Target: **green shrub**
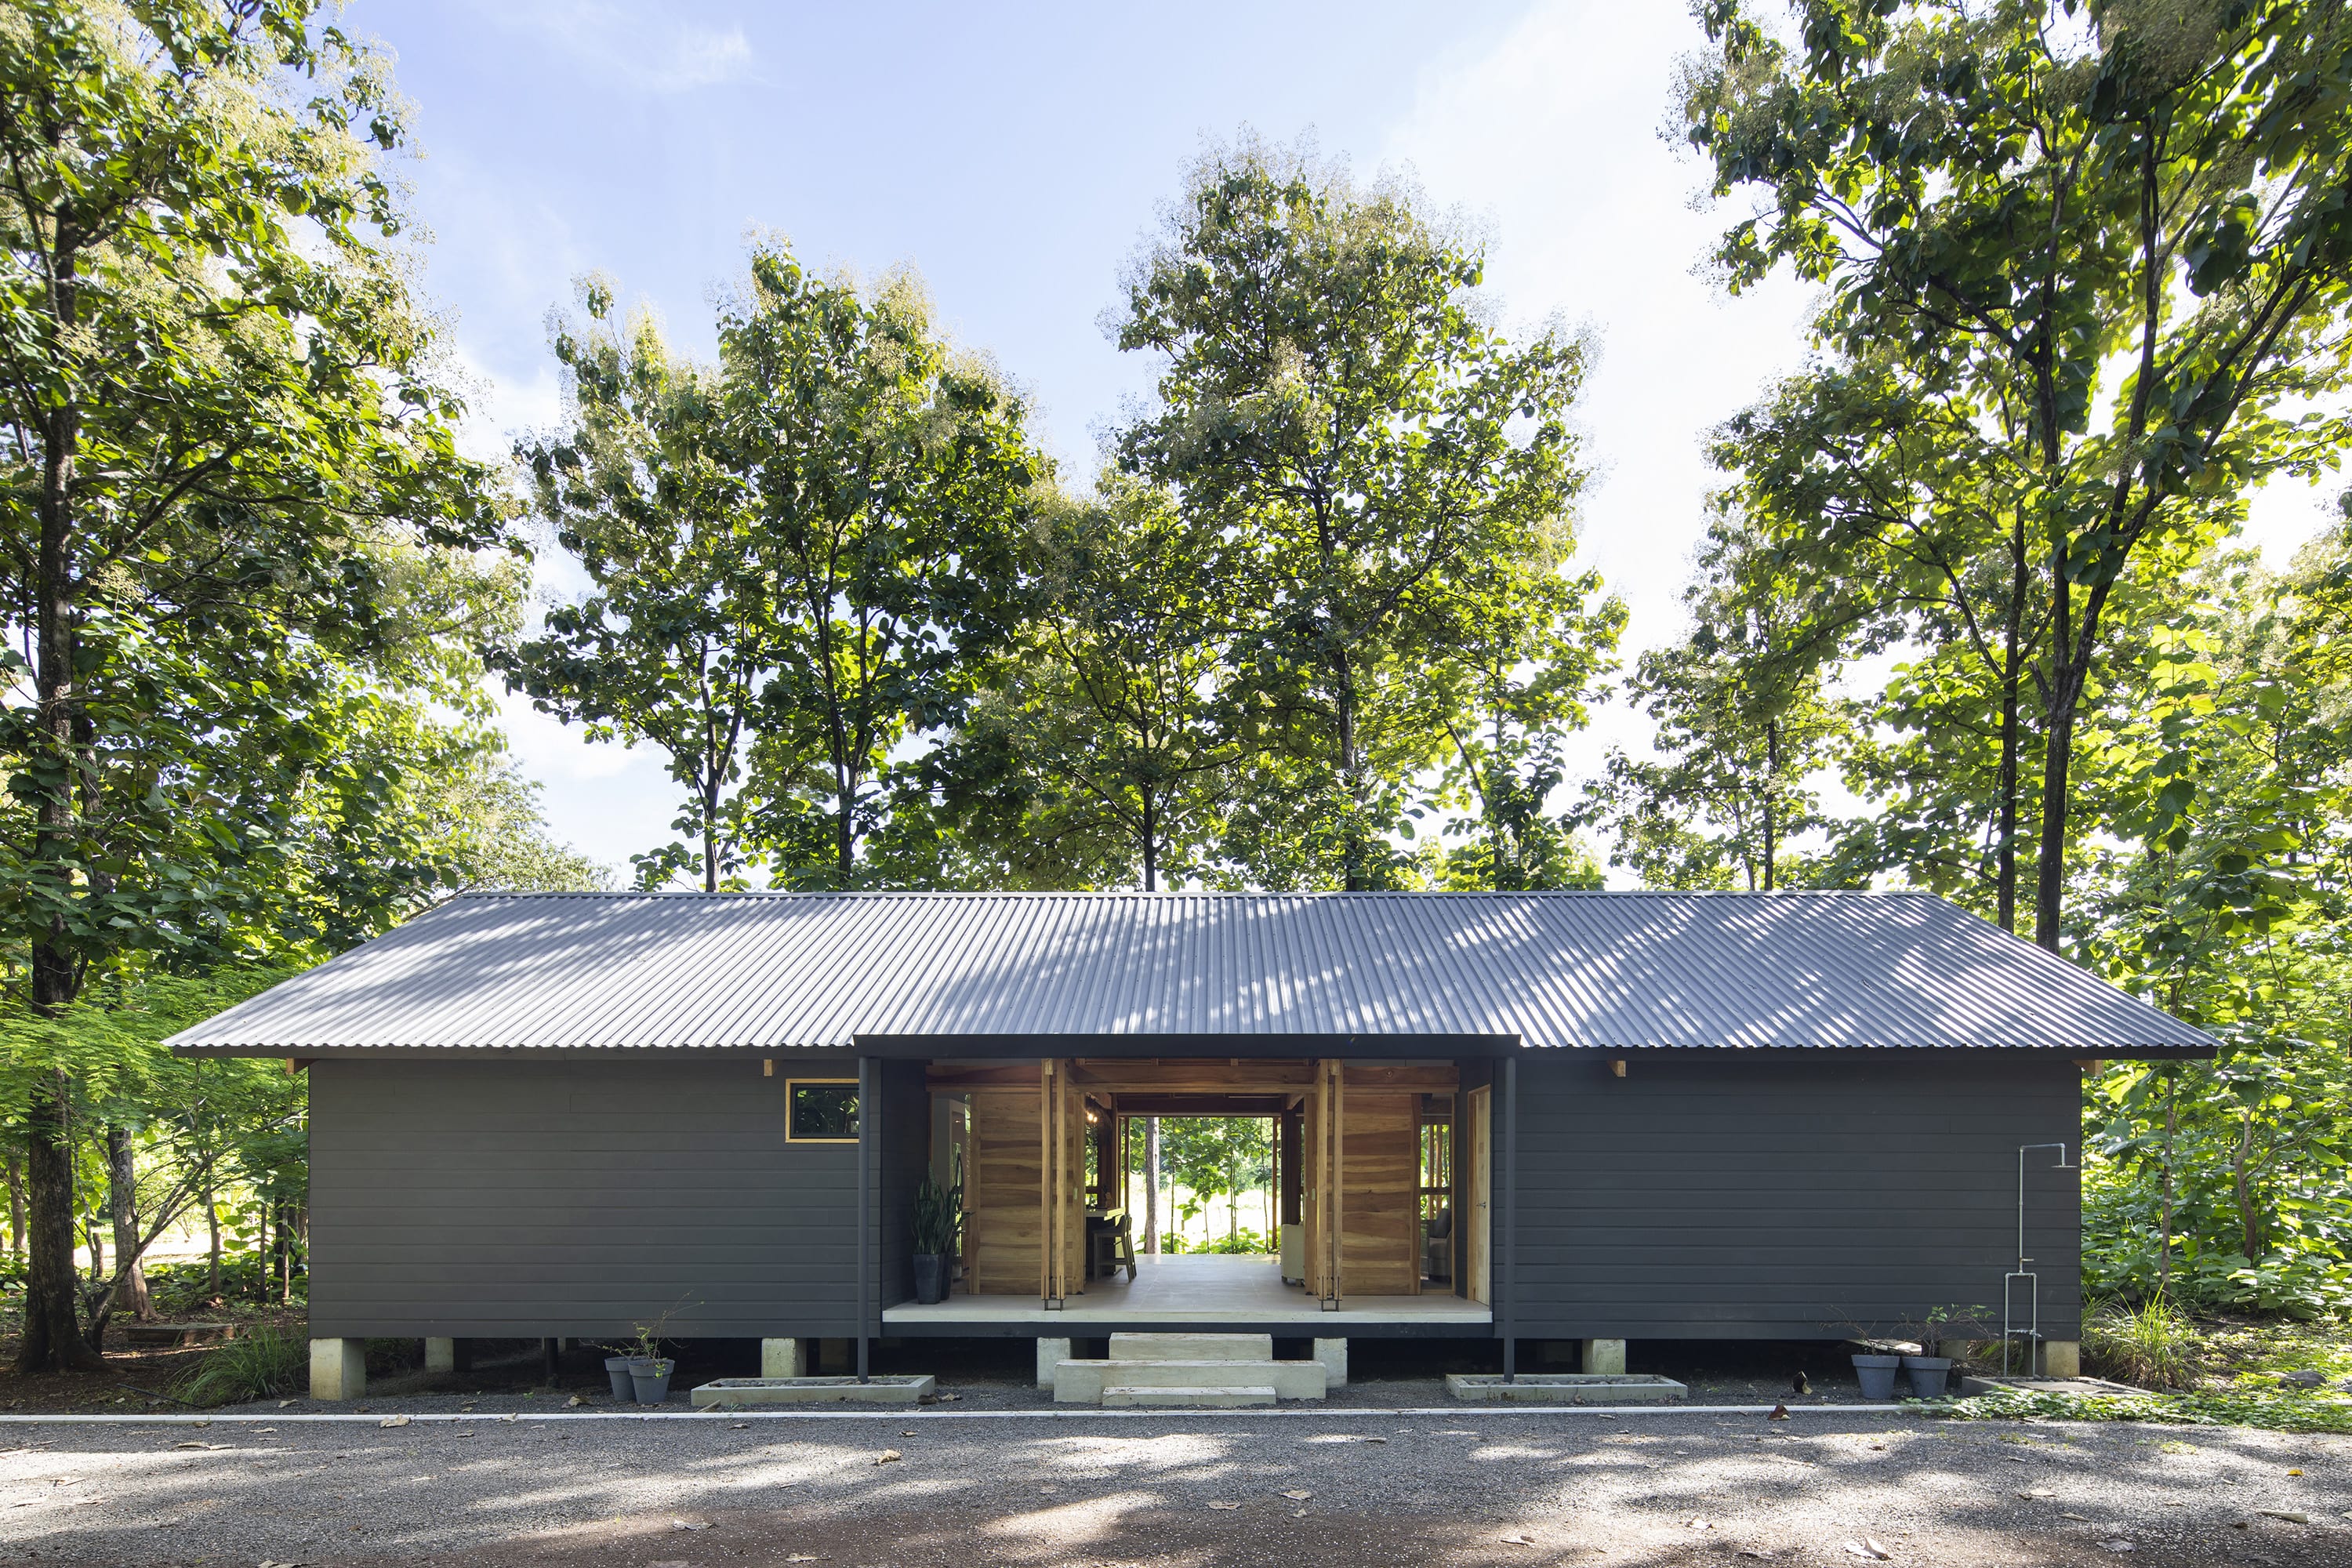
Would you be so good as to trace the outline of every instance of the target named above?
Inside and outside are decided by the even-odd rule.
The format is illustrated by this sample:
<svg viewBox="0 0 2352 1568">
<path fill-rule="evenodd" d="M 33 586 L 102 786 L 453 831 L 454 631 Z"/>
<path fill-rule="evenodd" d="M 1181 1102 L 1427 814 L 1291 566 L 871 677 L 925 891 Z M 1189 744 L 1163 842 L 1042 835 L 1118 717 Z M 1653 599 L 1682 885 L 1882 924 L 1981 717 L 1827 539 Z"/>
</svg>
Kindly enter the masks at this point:
<svg viewBox="0 0 2352 1568">
<path fill-rule="evenodd" d="M 2115 1301 L 2096 1307 L 2084 1323 L 2084 1350 L 2095 1372 L 2126 1382 L 2156 1389 L 2182 1389 L 2192 1385 L 2203 1360 L 2196 1325 L 2159 1295 L 2135 1308 Z"/>
<path fill-rule="evenodd" d="M 222 1343 L 180 1380 L 174 1391 L 178 1398 L 194 1405 L 221 1405 L 298 1393 L 308 1379 L 308 1340 L 276 1326 L 266 1324 Z"/>
</svg>

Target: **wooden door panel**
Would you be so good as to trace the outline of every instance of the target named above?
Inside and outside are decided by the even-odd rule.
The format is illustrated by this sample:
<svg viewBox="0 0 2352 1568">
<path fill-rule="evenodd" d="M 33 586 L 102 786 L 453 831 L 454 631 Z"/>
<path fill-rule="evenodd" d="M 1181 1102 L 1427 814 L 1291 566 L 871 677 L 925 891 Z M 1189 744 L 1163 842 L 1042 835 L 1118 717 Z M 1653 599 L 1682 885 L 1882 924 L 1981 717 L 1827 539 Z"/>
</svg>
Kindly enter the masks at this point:
<svg viewBox="0 0 2352 1568">
<path fill-rule="evenodd" d="M 1342 1146 L 1344 1206 L 1341 1235 L 1343 1290 L 1349 1296 L 1412 1294 L 1418 1292 L 1418 1094 L 1361 1090 L 1350 1083 L 1346 1091 Z"/>
<path fill-rule="evenodd" d="M 1041 1103 L 1036 1087 L 975 1090 L 971 1095 L 966 1241 L 976 1294 L 1036 1294 L 1041 1265 Z"/>
</svg>

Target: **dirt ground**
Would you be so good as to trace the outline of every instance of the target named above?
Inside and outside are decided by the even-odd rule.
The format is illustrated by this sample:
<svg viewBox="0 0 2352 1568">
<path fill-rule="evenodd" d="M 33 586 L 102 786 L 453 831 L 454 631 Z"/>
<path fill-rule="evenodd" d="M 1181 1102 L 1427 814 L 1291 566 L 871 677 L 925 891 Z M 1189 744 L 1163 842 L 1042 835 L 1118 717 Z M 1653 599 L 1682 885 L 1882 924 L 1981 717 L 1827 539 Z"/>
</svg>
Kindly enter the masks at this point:
<svg viewBox="0 0 2352 1568">
<path fill-rule="evenodd" d="M 1964 1567 L 2132 1563 L 2339 1568 L 2352 1561 L 2352 1438 L 2212 1428 L 1948 1423 L 1820 1407 L 1780 1420 L 1695 1411 L 1635 1415 L 1464 1411 L 1381 1416 L 1363 1412 L 1028 1415 L 931 1410 L 858 1419 L 719 1415 L 625 1423 L 571 1414 L 533 1420 L 298 1421 L 286 1415 L 242 1422 L 0 1426 L 0 1557 L 133 1564 L 457 1563 L 503 1568 L 719 1568 L 722 1564 L 981 1565 L 1442 1564 L 1939 1563 Z"/>
</svg>

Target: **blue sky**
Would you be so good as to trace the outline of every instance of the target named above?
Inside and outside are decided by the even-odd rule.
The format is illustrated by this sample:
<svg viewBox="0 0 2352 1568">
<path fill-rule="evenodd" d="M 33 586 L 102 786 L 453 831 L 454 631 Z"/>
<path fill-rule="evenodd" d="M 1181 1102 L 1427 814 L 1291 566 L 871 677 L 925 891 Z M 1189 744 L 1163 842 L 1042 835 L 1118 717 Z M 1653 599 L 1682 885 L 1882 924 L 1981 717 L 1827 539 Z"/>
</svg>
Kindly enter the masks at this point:
<svg viewBox="0 0 2352 1568">
<path fill-rule="evenodd" d="M 1202 147 L 1246 125 L 1277 141 L 1308 134 L 1362 174 L 1407 169 L 1438 208 L 1458 208 L 1490 237 L 1489 285 L 1506 321 L 1562 317 L 1596 333 L 1601 355 L 1581 415 L 1595 479 L 1582 511 L 1584 553 L 1633 608 L 1628 650 L 1670 639 L 1681 627 L 1677 594 L 1701 521 L 1700 434 L 1801 359 L 1804 296 L 1783 283 L 1730 300 L 1695 269 L 1723 214 L 1693 206 L 1700 171 L 1663 135 L 1676 59 L 1701 41 L 1678 0 L 1118 5 L 727 5 L 618 0 L 351 0 L 345 23 L 395 50 L 401 88 L 415 101 L 418 155 L 404 168 L 431 243 L 425 286 L 443 309 L 477 407 L 468 442 L 485 454 L 561 415 L 544 323 L 582 272 L 599 269 L 660 311 L 681 343 L 709 353 L 711 290 L 735 272 L 749 231 L 784 233 L 807 261 L 871 273 L 903 263 L 922 274 L 952 335 L 992 354 L 1034 397 L 1041 437 L 1075 478 L 1091 472 L 1097 433 L 1150 388 L 1150 366 L 1117 352 L 1100 326 L 1125 263 Z M 507 726 L 560 837 L 613 865 L 667 838 L 677 799 L 654 754 L 589 746 L 551 721 L 509 702 Z M 2258 505 L 2258 538 L 2277 552 L 2317 526 L 2325 497 L 2298 488 Z M 1615 740 L 1639 745 L 1643 726 L 1622 710 L 1606 711 L 1580 750 L 1589 761 Z M 577 590 L 562 563 L 548 563 L 542 593 Z"/>
</svg>

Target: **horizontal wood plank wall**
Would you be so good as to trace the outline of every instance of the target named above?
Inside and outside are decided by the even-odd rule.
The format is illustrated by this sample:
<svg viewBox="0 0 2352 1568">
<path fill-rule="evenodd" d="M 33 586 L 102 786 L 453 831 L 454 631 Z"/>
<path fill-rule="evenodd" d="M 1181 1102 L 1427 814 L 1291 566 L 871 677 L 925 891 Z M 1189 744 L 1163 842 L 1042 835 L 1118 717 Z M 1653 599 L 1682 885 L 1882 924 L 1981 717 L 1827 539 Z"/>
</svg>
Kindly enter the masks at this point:
<svg viewBox="0 0 2352 1568">
<path fill-rule="evenodd" d="M 1740 1053 L 1740 1059 L 1633 1055 L 1621 1080 L 1599 1055 L 1528 1053 L 1519 1072 L 1518 1332 L 1537 1338 L 1840 1338 L 1948 1305 L 1990 1307 L 1997 1331 L 2002 1276 L 2014 1264 L 2018 1146 L 2062 1140 L 2079 1160 L 2079 1071 L 2063 1054 L 1886 1050 L 1846 1055 Z M 2079 1195 L 2075 1173 L 2048 1171 L 2055 1150 L 2029 1156 L 2028 1241 L 2041 1273 L 2043 1332 L 2055 1340 L 2080 1337 Z"/>
<path fill-rule="evenodd" d="M 1039 1288 L 1042 1221 L 1040 1206 L 1042 1139 L 1040 1094 L 1033 1077 L 1031 1088 L 979 1089 L 971 1092 L 970 1142 L 971 1166 L 967 1184 L 967 1239 L 975 1293 L 1035 1297 Z"/>
<path fill-rule="evenodd" d="M 1343 1136 L 1342 1287 L 1347 1296 L 1413 1294 L 1419 1290 L 1417 1094 L 1369 1090 L 1357 1088 L 1358 1068 L 1348 1067 Z"/>
<path fill-rule="evenodd" d="M 316 1061 L 309 1070 L 311 1186 L 310 1331 L 320 1336 L 620 1337 L 668 1310 L 675 1337 L 838 1336 L 855 1331 L 856 1145 L 785 1142 L 785 1075 L 850 1076 L 855 1063 L 795 1057 L 765 1079 L 756 1058 L 594 1063 Z"/>
</svg>

